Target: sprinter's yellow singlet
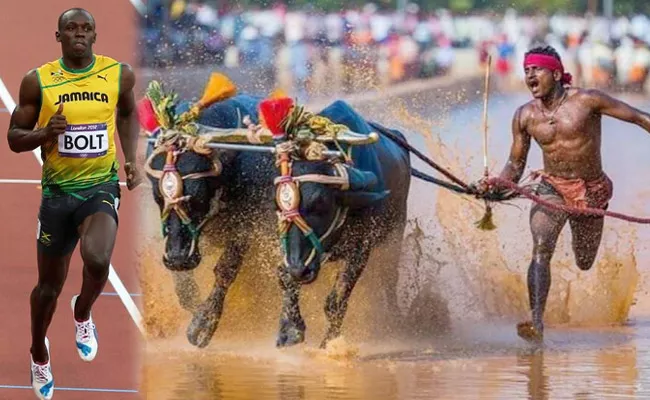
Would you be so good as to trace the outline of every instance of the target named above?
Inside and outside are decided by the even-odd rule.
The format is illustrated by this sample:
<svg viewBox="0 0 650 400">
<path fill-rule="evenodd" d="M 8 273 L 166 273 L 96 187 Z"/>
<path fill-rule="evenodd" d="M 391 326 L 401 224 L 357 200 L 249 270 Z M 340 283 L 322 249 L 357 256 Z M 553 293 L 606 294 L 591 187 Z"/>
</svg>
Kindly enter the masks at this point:
<svg viewBox="0 0 650 400">
<path fill-rule="evenodd" d="M 95 55 L 94 60 L 88 67 L 82 70 L 73 70 L 66 67 L 60 59 L 43 65 L 37 69 L 41 90 L 41 105 L 38 123 L 39 128 L 45 127 L 63 102 L 63 112 L 68 124 L 65 133 L 41 146 L 41 156 L 43 160 L 42 184 L 44 197 L 48 197 L 61 192 L 70 193 L 110 181 L 118 181 L 119 163 L 116 156 L 114 136 L 116 130 L 115 113 L 120 90 L 121 64 L 110 57 Z"/>
</svg>

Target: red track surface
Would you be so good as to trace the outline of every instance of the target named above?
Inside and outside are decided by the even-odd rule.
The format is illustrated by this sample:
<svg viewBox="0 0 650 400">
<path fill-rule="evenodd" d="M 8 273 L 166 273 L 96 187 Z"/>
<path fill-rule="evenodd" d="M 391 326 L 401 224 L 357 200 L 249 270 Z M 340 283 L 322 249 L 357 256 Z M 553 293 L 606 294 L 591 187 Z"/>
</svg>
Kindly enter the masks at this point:
<svg viewBox="0 0 650 400">
<path fill-rule="evenodd" d="M 49 332 L 53 373 L 55 378 L 55 399 L 138 399 L 137 393 L 113 392 L 109 390 L 138 390 L 139 382 L 140 351 L 143 339 L 119 297 L 107 295 L 100 296 L 94 309 L 93 316 L 99 333 L 100 349 L 97 357 L 90 365 L 81 361 L 76 352 L 70 298 L 80 290 L 82 263 L 77 250 L 73 258 L 68 278 Z M 36 257 L 36 224 L 41 192 L 36 185 L 1 183 L 0 188 L 0 224 L 2 228 L 0 275 L 0 400 L 35 399 L 30 386 L 29 362 L 30 334 L 29 295 L 37 280 Z M 98 36 L 95 51 L 132 64 L 135 60 L 137 31 L 134 9 L 127 0 L 92 0 L 70 1 L 19 0 L 2 2 L 0 13 L 0 77 L 17 103 L 20 79 L 28 70 L 60 56 L 60 48 L 54 37 L 58 15 L 65 9 L 71 7 L 86 7 L 96 18 Z M 137 196 L 123 187 L 118 238 L 112 262 L 118 275 L 130 293 L 140 293 L 136 272 L 136 225 Z M 3 136 L 0 147 L 0 179 L 40 179 L 40 166 L 32 152 L 14 154 L 9 149 L 5 137 L 10 115 L 4 110 L 0 115 L 0 125 Z M 108 283 L 105 292 L 114 292 L 112 285 Z M 86 389 L 108 389 L 105 393 Z M 75 388 L 81 391 L 69 391 L 64 388 Z M 125 175 L 120 171 L 122 182 Z"/>
</svg>

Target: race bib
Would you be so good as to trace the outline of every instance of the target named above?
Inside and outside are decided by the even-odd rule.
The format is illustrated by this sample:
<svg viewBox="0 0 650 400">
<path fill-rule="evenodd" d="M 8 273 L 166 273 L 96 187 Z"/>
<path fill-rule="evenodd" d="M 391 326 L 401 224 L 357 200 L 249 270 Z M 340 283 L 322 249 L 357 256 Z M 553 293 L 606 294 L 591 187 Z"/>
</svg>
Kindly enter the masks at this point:
<svg viewBox="0 0 650 400">
<path fill-rule="evenodd" d="M 105 123 L 91 124 L 67 125 L 66 132 L 58 137 L 58 151 L 60 156 L 74 158 L 94 158 L 106 155 L 108 151 L 108 135 L 106 122 Z"/>
</svg>

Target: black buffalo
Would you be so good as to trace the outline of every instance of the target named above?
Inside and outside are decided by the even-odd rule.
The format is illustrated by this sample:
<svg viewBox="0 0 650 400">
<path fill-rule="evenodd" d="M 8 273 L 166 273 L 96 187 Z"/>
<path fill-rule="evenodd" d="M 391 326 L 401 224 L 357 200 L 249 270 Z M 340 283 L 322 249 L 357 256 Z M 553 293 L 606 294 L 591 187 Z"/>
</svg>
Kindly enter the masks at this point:
<svg viewBox="0 0 650 400">
<path fill-rule="evenodd" d="M 210 155 L 188 149 L 177 156 L 175 165 L 181 177 L 213 170 L 216 161 L 220 171 L 217 175 L 183 180 L 182 196 L 190 196 L 180 203 L 182 212 L 170 211 L 162 226 L 165 243 L 163 261 L 165 267 L 173 273 L 176 291 L 180 304 L 195 315 L 187 330 L 188 341 L 199 347 L 207 346 L 216 330 L 223 308 L 224 299 L 229 287 L 235 279 L 250 243 L 250 234 L 255 223 L 258 230 L 266 227 L 272 231 L 276 226 L 274 210 L 268 206 L 269 193 L 272 189 L 273 167 L 273 155 L 266 153 L 214 150 Z M 249 116 L 252 122 L 257 123 L 260 98 L 247 95 L 238 95 L 214 104 L 202 111 L 197 122 L 208 127 L 225 128 L 240 128 L 244 116 Z M 193 270 L 202 262 L 198 244 L 203 225 L 209 217 L 213 217 L 210 226 L 214 246 L 223 246 L 223 253 L 214 267 L 215 284 L 206 301 L 199 302 L 198 287 L 193 276 Z M 163 213 L 165 202 L 159 186 L 159 176 L 166 163 L 167 152 L 162 148 L 149 149 L 153 154 L 148 163 L 157 176 L 149 175 L 152 185 L 153 197 Z"/>
<path fill-rule="evenodd" d="M 371 251 L 380 247 L 393 249 L 390 253 L 394 259 L 381 261 L 389 263 L 394 273 L 392 286 L 388 294 L 389 312 L 397 312 L 396 280 L 401 246 L 407 215 L 407 204 L 411 175 L 410 153 L 388 137 L 386 132 L 405 141 L 404 136 L 400 133 L 369 122 L 363 118 L 345 102 L 336 101 L 319 113 L 337 124 L 346 125 L 351 131 L 363 134 L 379 132 L 379 142 L 352 147 L 352 159 L 354 167 L 345 166 L 349 180 L 349 189 L 338 185 L 310 182 L 300 182 L 298 186 L 299 198 L 298 212 L 309 229 L 300 228 L 300 224 L 292 223 L 282 239 L 285 261 L 279 268 L 279 278 L 283 293 L 283 298 L 277 346 L 293 345 L 303 341 L 306 327 L 299 309 L 299 298 L 300 286 L 314 281 L 317 277 L 323 261 L 345 260 L 346 264 L 325 302 L 325 311 L 329 324 L 328 331 L 320 347 L 325 346 L 330 340 L 339 336 L 350 296 L 368 261 Z M 310 175 L 340 176 L 340 171 L 329 161 L 306 161 L 293 161 L 291 173 L 294 178 Z M 276 167 L 276 179 L 281 175 Z M 276 207 L 280 208 L 276 198 Z"/>
</svg>

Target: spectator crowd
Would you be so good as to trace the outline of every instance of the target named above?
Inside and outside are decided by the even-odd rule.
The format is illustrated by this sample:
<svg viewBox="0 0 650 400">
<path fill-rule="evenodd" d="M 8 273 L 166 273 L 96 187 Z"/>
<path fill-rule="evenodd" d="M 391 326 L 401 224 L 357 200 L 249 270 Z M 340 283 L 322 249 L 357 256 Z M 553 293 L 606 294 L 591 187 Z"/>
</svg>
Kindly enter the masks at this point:
<svg viewBox="0 0 650 400">
<path fill-rule="evenodd" d="M 205 66 L 227 69 L 249 68 L 277 82 L 281 87 L 290 88 L 298 97 L 307 98 L 307 93 L 325 87 L 339 92 L 352 91 L 375 85 L 387 85 L 416 78 L 423 78 L 450 73 L 458 49 L 476 49 L 477 62 L 485 61 L 487 54 L 492 54 L 496 72 L 502 81 L 521 80 L 523 73 L 520 67 L 525 51 L 537 44 L 550 44 L 558 50 L 566 66 L 576 77 L 576 83 L 598 86 L 618 85 L 644 87 L 650 66 L 650 20 L 644 15 L 621 16 L 609 21 L 599 16 L 542 15 L 524 16 L 511 9 L 502 13 L 454 15 L 446 9 L 424 13 L 415 3 L 408 4 L 403 12 L 381 9 L 371 3 L 359 9 L 348 9 L 333 13 L 324 13 L 310 7 L 289 10 L 282 4 L 271 5 L 264 9 L 243 9 L 231 5 L 228 10 L 219 10 L 210 2 L 194 0 L 149 0 L 147 16 L 142 18 L 141 65 L 152 69 L 170 66 Z"/>
</svg>

